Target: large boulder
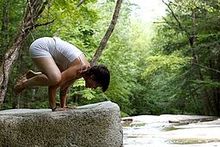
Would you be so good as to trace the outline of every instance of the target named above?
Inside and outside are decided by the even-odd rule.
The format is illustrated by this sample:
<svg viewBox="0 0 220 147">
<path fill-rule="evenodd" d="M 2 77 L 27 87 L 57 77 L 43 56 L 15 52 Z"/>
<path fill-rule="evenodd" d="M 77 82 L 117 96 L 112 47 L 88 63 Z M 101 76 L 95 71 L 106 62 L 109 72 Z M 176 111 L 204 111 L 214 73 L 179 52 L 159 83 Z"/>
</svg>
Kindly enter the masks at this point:
<svg viewBox="0 0 220 147">
<path fill-rule="evenodd" d="M 49 109 L 16 109 L 0 111 L 0 146 L 3 147 L 122 147 L 123 142 L 123 138 L 122 127 L 120 121 L 120 111 L 118 105 L 109 101 L 103 102 L 79 107 L 76 109 L 70 109 L 67 111 L 63 111 L 53 112 Z"/>
</svg>

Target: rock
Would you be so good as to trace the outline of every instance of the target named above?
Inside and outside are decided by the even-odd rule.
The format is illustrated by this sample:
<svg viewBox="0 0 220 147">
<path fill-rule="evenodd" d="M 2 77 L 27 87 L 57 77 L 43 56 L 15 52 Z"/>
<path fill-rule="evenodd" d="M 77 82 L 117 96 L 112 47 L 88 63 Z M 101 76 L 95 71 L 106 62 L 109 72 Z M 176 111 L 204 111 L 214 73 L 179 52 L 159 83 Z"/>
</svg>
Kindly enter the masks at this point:
<svg viewBox="0 0 220 147">
<path fill-rule="evenodd" d="M 0 146 L 4 147 L 8 146 L 9 147 L 122 147 L 123 141 L 123 136 L 122 127 L 120 121 L 120 111 L 118 105 L 109 101 L 103 102 L 79 107 L 76 109 L 71 109 L 67 111 L 53 112 L 49 109 L 16 109 L 0 111 Z"/>
<path fill-rule="evenodd" d="M 217 117 L 213 116 L 206 116 L 192 115 L 186 116 L 188 115 L 181 115 L 183 116 L 179 115 L 175 115 L 177 116 L 167 122 L 172 123 L 176 123 L 180 125 L 182 125 L 194 123 L 203 122 L 212 121 L 217 119 Z"/>
<path fill-rule="evenodd" d="M 133 119 L 131 118 L 122 118 L 121 121 L 122 126 L 125 127 L 130 125 L 133 121 Z"/>
</svg>

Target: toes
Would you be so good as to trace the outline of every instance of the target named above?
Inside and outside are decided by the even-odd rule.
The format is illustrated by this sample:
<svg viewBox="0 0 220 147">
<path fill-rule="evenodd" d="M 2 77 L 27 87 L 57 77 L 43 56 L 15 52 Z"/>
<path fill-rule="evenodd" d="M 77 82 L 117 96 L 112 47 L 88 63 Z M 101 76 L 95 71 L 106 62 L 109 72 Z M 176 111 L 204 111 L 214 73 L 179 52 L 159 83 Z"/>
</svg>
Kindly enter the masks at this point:
<svg viewBox="0 0 220 147">
<path fill-rule="evenodd" d="M 26 74 L 26 78 L 28 79 L 40 74 L 42 73 L 40 72 L 35 72 L 31 70 L 29 70 Z"/>
<path fill-rule="evenodd" d="M 34 75 L 33 71 L 31 70 L 29 70 L 26 74 L 26 78 L 28 79 L 33 77 Z"/>
</svg>

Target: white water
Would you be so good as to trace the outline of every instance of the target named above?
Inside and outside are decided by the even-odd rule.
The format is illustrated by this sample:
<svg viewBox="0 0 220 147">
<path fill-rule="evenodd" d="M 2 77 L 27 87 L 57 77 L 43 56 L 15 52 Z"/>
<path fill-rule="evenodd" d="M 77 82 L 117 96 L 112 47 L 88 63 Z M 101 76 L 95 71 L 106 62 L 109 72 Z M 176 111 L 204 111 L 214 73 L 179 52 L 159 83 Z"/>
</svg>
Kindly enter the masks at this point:
<svg viewBox="0 0 220 147">
<path fill-rule="evenodd" d="M 123 125 L 124 141 L 124 147 L 220 147 L 220 119 L 212 121 L 202 122 L 198 122 L 198 121 L 209 117 L 201 116 L 197 116 L 175 115 L 164 115 L 158 116 L 144 115 L 142 116 L 129 117 L 129 119 L 132 119 L 132 122 L 122 121 Z M 175 122 L 179 121 L 184 122 L 184 120 L 194 120 L 195 123 L 186 124 L 182 125 L 178 123 L 169 123 L 169 121 Z"/>
</svg>

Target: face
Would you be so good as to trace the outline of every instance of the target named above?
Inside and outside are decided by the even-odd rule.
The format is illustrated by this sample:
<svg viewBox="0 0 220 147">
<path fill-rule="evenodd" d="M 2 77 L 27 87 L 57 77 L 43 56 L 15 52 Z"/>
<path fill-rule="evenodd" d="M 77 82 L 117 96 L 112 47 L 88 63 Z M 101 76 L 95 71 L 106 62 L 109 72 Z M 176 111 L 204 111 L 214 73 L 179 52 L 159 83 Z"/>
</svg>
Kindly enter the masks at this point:
<svg viewBox="0 0 220 147">
<path fill-rule="evenodd" d="M 86 88 L 90 88 L 95 89 L 98 87 L 98 83 L 93 80 L 90 78 L 85 80 L 85 84 Z"/>
</svg>

